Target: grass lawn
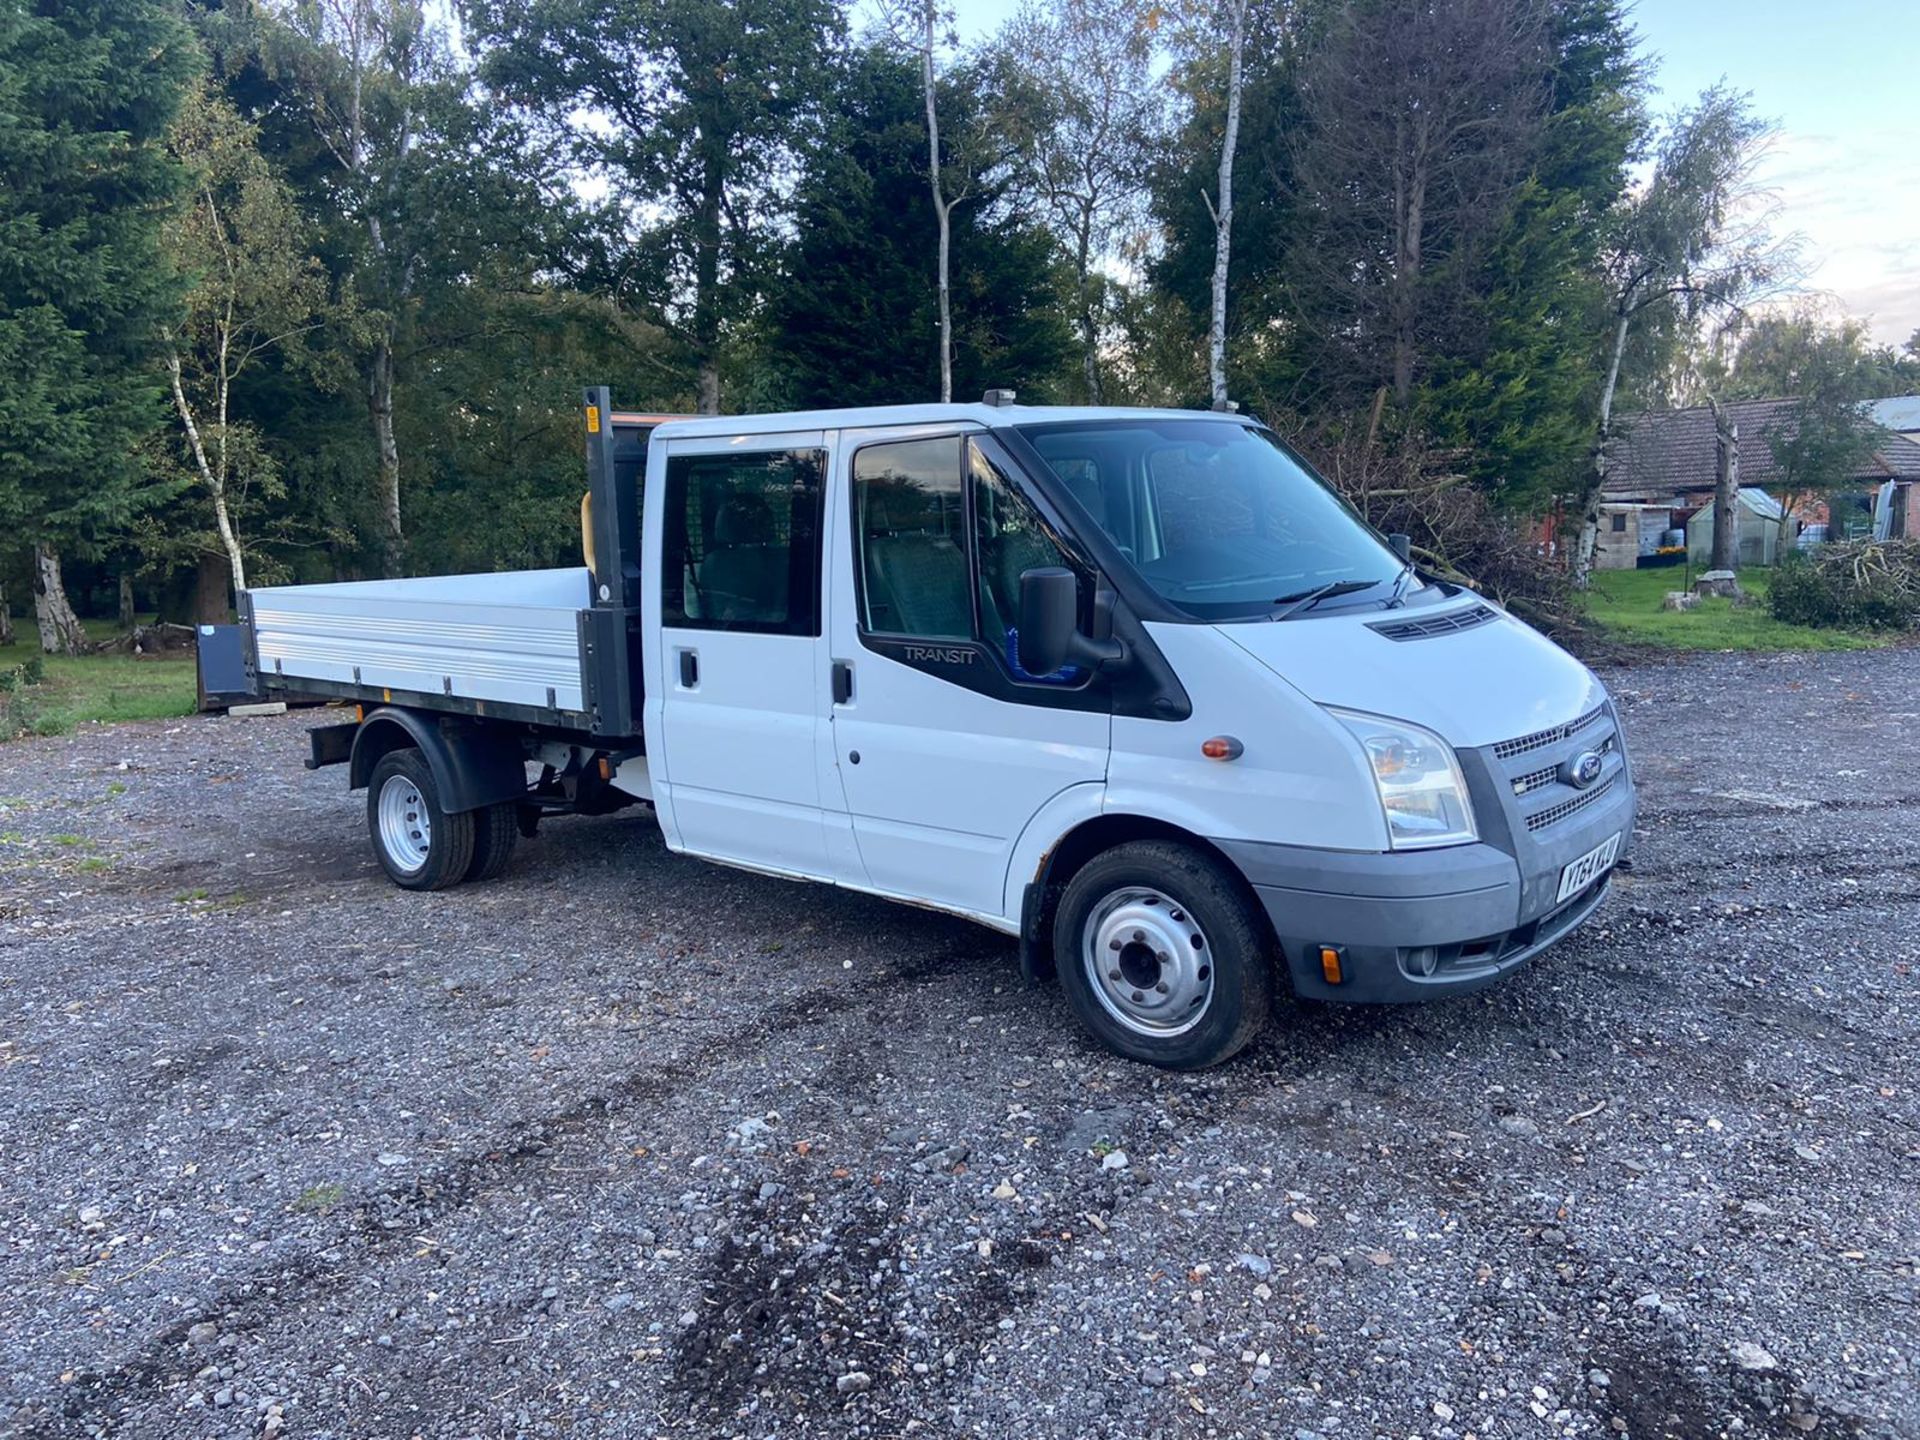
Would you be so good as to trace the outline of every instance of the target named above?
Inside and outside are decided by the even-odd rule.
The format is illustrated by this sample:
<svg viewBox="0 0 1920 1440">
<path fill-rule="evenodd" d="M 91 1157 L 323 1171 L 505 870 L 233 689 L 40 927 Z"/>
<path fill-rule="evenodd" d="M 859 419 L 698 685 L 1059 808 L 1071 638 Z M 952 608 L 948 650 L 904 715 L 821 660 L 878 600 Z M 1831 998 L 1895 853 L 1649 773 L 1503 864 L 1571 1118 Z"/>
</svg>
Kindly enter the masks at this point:
<svg viewBox="0 0 1920 1440">
<path fill-rule="evenodd" d="M 0 741 L 26 734 L 62 734 L 85 722 L 173 717 L 193 713 L 197 700 L 194 659 L 190 652 L 165 658 L 142 658 L 121 654 L 85 655 L 72 658 L 41 655 L 31 615 L 15 621 L 16 643 L 0 647 L 0 682 L 14 677 L 11 689 L 0 689 Z M 19 684 L 20 669 L 36 658 L 43 661 L 44 677 L 37 685 Z M 112 622 L 84 621 L 91 640 L 111 640 L 117 630 Z"/>
<path fill-rule="evenodd" d="M 1770 572 L 1763 567 L 1739 570 L 1739 582 L 1753 602 L 1738 608 L 1724 598 L 1704 598 L 1692 611 L 1665 611 L 1661 607 L 1666 592 L 1685 588 L 1689 576 L 1685 566 L 1646 570 L 1606 570 L 1593 572 L 1587 607 L 1589 616 L 1617 640 L 1676 649 L 1721 650 L 1852 650 L 1881 647 L 1892 643 L 1893 636 L 1870 632 L 1808 627 L 1775 621 L 1765 604 Z"/>
</svg>

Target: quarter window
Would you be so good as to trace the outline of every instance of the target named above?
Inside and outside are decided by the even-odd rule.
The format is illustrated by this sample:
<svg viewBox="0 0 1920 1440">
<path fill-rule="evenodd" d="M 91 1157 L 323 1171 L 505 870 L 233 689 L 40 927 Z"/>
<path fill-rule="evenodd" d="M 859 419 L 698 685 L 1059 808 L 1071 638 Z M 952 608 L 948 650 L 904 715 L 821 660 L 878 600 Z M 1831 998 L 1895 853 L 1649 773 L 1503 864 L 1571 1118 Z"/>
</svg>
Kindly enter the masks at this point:
<svg viewBox="0 0 1920 1440">
<path fill-rule="evenodd" d="M 710 455 L 673 455 L 667 463 L 662 566 L 662 621 L 668 627 L 819 636 L 824 450 L 804 449 Z"/>
<path fill-rule="evenodd" d="M 1032 506 L 978 448 L 969 446 L 969 464 L 974 514 L 973 531 L 979 578 L 981 637 L 1001 649 L 1011 664 L 1015 663 L 1012 641 L 1018 620 L 1020 577 L 1028 569 L 1069 564 L 1066 557 L 1045 530 Z"/>
</svg>

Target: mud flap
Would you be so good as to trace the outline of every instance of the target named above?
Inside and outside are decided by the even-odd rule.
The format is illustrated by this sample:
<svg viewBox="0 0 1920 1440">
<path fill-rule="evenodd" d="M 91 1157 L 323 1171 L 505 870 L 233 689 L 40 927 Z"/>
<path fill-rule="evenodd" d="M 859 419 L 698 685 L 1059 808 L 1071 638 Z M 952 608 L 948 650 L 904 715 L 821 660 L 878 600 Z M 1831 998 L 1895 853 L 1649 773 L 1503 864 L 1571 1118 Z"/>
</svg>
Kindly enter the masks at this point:
<svg viewBox="0 0 1920 1440">
<path fill-rule="evenodd" d="M 1047 885 L 1037 882 L 1025 886 L 1023 892 L 1019 946 L 1019 958 L 1023 985 L 1029 988 L 1055 977 L 1055 969 L 1049 947 L 1044 944 L 1044 922 L 1046 913 Z"/>
</svg>

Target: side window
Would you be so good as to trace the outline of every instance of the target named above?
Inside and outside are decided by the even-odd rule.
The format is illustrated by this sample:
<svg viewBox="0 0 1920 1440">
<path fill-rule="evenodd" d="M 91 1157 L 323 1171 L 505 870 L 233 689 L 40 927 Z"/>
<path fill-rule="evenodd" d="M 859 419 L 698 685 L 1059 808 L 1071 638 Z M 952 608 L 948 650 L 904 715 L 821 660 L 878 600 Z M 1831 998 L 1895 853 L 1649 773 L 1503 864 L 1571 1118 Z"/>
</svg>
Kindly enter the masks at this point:
<svg viewBox="0 0 1920 1440">
<path fill-rule="evenodd" d="M 824 452 L 817 449 L 783 451 L 671 456 L 666 467 L 661 592 L 665 626 L 812 636 L 819 635 Z"/>
<path fill-rule="evenodd" d="M 973 530 L 979 582 L 982 637 L 1013 659 L 1008 641 L 1018 622 L 1020 577 L 1027 569 L 1050 566 L 1075 568 L 1044 529 L 1033 507 L 977 447 L 968 447 L 974 517 Z"/>
<path fill-rule="evenodd" d="M 853 468 L 855 513 L 860 552 L 860 625 L 865 632 L 942 639 L 971 639 L 974 633 L 965 541 L 961 437 L 869 445 L 856 453 Z"/>
</svg>

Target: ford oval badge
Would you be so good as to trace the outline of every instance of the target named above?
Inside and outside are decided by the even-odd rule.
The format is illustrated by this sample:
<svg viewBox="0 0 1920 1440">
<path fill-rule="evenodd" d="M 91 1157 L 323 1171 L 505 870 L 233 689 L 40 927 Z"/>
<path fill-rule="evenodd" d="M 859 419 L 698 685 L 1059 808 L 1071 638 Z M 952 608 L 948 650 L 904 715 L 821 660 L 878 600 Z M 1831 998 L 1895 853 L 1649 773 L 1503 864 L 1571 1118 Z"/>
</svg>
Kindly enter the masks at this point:
<svg viewBox="0 0 1920 1440">
<path fill-rule="evenodd" d="M 1567 762 L 1564 771 L 1565 782 L 1578 789 L 1587 789 L 1597 782 L 1601 775 L 1603 767 L 1602 757 L 1598 752 L 1590 750 L 1577 755 Z"/>
</svg>

